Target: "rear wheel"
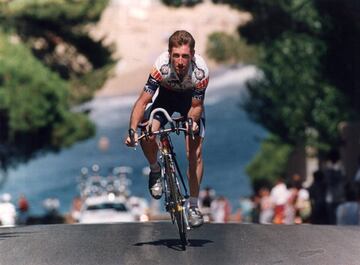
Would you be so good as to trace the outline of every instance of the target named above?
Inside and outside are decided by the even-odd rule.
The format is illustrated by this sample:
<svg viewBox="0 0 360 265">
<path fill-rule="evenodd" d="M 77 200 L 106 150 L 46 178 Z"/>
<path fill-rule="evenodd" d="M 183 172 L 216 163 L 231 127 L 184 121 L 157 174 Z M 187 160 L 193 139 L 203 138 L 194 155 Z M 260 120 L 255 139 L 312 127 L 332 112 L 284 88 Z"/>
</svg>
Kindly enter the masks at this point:
<svg viewBox="0 0 360 265">
<path fill-rule="evenodd" d="M 185 211 L 183 200 L 175 176 L 175 166 L 171 158 L 167 157 L 165 160 L 166 166 L 166 172 L 168 184 L 170 192 L 170 198 L 171 212 L 175 218 L 176 223 L 177 225 L 182 247 L 185 250 L 187 243 L 187 236 L 186 231 L 187 231 Z"/>
</svg>

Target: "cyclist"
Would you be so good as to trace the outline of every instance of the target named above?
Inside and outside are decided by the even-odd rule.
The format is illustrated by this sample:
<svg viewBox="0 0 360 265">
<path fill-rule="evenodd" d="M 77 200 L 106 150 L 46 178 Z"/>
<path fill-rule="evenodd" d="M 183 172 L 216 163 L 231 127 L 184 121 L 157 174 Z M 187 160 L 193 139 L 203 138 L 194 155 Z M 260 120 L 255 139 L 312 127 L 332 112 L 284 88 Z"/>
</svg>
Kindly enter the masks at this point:
<svg viewBox="0 0 360 265">
<path fill-rule="evenodd" d="M 190 191 L 189 208 L 189 221 L 191 226 L 197 227 L 203 224 L 203 217 L 198 207 L 198 199 L 200 184 L 202 179 L 203 173 L 202 146 L 205 130 L 204 95 L 209 79 L 208 69 L 205 62 L 202 57 L 195 53 L 195 41 L 192 35 L 188 31 L 180 30 L 175 32 L 169 37 L 168 50 L 160 55 L 157 59 L 154 65 L 143 90 L 135 103 L 130 117 L 129 132 L 135 133 L 134 141 L 128 136 L 124 143 L 128 146 L 135 146 L 137 143 L 137 138 L 136 129 L 138 124 L 147 118 L 152 109 L 160 107 L 166 109 L 171 116 L 174 112 L 178 112 L 183 116 L 194 119 L 192 128 L 195 133 L 195 140 L 188 136 L 185 138 L 187 154 L 187 158 L 189 163 L 187 174 L 188 173 Z M 161 173 L 161 169 L 157 159 L 158 147 L 154 136 L 140 142 L 142 149 L 150 165 L 149 184 L 149 189 L 153 198 L 160 199 L 162 194 Z M 155 131 L 168 122 L 162 113 L 155 116 L 152 126 L 152 130 Z"/>
</svg>

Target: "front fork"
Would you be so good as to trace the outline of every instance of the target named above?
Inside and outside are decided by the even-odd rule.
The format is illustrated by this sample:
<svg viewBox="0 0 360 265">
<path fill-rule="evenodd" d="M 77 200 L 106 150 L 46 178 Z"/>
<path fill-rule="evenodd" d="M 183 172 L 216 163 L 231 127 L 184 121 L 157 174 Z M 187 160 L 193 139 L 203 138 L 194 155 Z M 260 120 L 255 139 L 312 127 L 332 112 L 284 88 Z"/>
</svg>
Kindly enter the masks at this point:
<svg viewBox="0 0 360 265">
<path fill-rule="evenodd" d="M 165 194 L 165 200 L 164 202 L 166 211 L 170 213 L 172 222 L 173 224 L 175 221 L 174 213 L 175 211 L 182 212 L 186 225 L 187 230 L 190 230 L 190 227 L 187 216 L 186 203 L 186 199 L 182 197 L 181 201 L 177 202 L 175 205 L 171 205 L 172 203 L 170 199 L 170 190 L 168 186 L 167 182 L 165 178 L 167 177 L 166 174 L 165 168 L 166 167 L 162 166 L 162 175 L 163 187 L 164 187 L 163 191 Z M 160 161 L 161 159 L 163 166 L 165 160 L 164 156 L 167 155 L 169 156 L 169 154 L 161 154 L 160 157 Z M 179 183 L 177 179 L 175 178 L 176 183 L 175 183 L 179 188 Z M 171 156 L 170 159 L 168 160 L 171 160 Z"/>
</svg>

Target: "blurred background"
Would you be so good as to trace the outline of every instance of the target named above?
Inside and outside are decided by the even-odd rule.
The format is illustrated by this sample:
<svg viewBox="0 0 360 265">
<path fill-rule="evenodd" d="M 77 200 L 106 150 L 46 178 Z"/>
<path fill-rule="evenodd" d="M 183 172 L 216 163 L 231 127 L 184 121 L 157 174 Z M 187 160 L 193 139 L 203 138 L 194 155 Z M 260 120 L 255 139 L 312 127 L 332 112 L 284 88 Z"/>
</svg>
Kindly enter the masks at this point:
<svg viewBox="0 0 360 265">
<path fill-rule="evenodd" d="M 131 108 L 145 83 L 152 65 L 159 54 L 166 50 L 169 36 L 177 29 L 187 29 L 196 39 L 196 52 L 205 58 L 210 70 L 210 79 L 205 101 L 207 124 L 203 155 L 205 166 L 201 195 L 201 206 L 209 222 L 227 222 L 292 224 L 296 223 L 333 224 L 359 224 L 360 194 L 360 2 L 356 0 L 292 0 L 286 1 L 232 0 L 131 0 L 0 0 L 0 224 L 5 226 L 58 223 L 88 223 L 163 220 L 167 218 L 162 203 L 153 201 L 147 191 L 147 164 L 140 150 L 127 149 L 122 143 L 127 132 Z M 174 140 L 181 168 L 186 168 L 183 138 Z"/>
</svg>

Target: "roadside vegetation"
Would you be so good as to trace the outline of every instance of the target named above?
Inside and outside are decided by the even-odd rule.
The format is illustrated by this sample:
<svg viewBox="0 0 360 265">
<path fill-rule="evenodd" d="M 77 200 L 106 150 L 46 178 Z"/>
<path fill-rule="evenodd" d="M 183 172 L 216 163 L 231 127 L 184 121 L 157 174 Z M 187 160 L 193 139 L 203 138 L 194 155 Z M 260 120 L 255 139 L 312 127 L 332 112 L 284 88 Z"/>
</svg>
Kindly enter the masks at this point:
<svg viewBox="0 0 360 265">
<path fill-rule="evenodd" d="M 285 160 L 289 157 L 286 145 L 291 147 L 304 146 L 311 147 L 317 151 L 317 155 L 320 159 L 324 157 L 330 152 L 339 148 L 341 144 L 338 125 L 343 121 L 359 120 L 360 103 L 359 76 L 355 71 L 360 62 L 359 49 L 354 45 L 353 36 L 358 36 L 360 32 L 359 7 L 355 0 L 342 2 L 334 1 L 307 0 L 281 1 L 246 1 L 223 1 L 243 10 L 251 12 L 253 20 L 244 26 L 239 28 L 239 34 L 251 45 L 256 46 L 259 51 L 257 65 L 263 73 L 264 78 L 257 80 L 251 80 L 248 85 L 248 96 L 243 103 L 244 108 L 252 119 L 267 129 L 270 133 L 270 138 L 276 138 L 278 142 L 271 141 L 274 151 L 282 152 Z M 263 144 L 260 152 L 250 164 L 247 171 L 253 180 L 258 179 L 258 174 L 263 171 L 263 178 L 273 178 L 274 174 L 279 176 L 279 171 L 285 172 L 287 164 L 279 165 L 277 155 L 267 156 L 268 150 L 267 144 Z M 258 170 L 251 170 L 257 165 Z M 274 165 L 272 171 L 269 165 Z"/>
<path fill-rule="evenodd" d="M 113 63 L 111 56 L 111 48 L 102 46 L 101 41 L 95 41 L 89 37 L 87 30 L 88 26 L 97 21 L 102 11 L 106 6 L 108 1 L 41 0 L 14 0 L 10 1 L 1 1 L 0 6 L 0 169 L 6 172 L 8 168 L 27 161 L 34 156 L 42 152 L 59 150 L 81 140 L 91 137 L 95 132 L 95 127 L 84 113 L 74 113 L 70 111 L 71 107 L 92 98 L 94 91 L 102 86 L 108 75 Z"/>
<path fill-rule="evenodd" d="M 206 49 L 206 53 L 208 57 L 219 63 L 231 65 L 233 64 L 237 64 L 240 62 L 247 64 L 256 64 L 257 56 L 257 52 L 256 47 L 249 45 L 237 35 L 233 35 L 223 32 L 214 32 L 208 36 L 208 40 Z"/>
<path fill-rule="evenodd" d="M 240 62 L 253 63 L 260 69 L 263 77 L 248 82 L 248 96 L 242 100 L 242 106 L 252 120 L 261 125 L 269 131 L 269 138 L 265 139 L 258 153 L 246 170 L 253 182 L 265 179 L 272 181 L 285 172 L 289 155 L 296 147 L 311 147 L 320 159 L 341 146 L 338 125 L 344 121 L 356 121 L 360 119 L 360 75 L 358 74 L 360 62 L 360 51 L 355 37 L 360 35 L 359 5 L 357 0 L 342 1 L 302 0 L 283 1 L 271 0 L 223 0 L 212 2 L 229 4 L 235 8 L 250 12 L 253 19 L 238 29 L 239 36 L 230 36 L 224 33 L 215 33 L 209 36 L 208 55 L 218 62 L 233 63 Z"/>
</svg>

